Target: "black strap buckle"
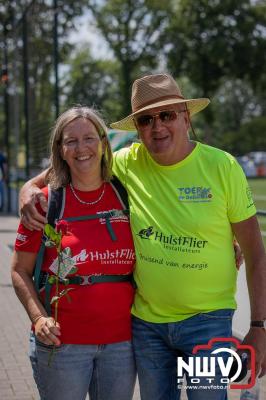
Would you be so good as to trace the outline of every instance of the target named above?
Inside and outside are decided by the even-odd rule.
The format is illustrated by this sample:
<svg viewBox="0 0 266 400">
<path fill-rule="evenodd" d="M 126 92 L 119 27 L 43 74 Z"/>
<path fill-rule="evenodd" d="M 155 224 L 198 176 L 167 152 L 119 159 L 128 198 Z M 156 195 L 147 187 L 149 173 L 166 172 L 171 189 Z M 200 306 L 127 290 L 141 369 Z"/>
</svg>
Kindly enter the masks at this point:
<svg viewBox="0 0 266 400">
<path fill-rule="evenodd" d="M 120 217 L 124 216 L 124 214 L 123 210 L 114 209 L 109 212 L 111 218 L 112 217 Z"/>
<path fill-rule="evenodd" d="M 92 285 L 93 283 L 93 281 L 92 280 L 94 275 L 87 275 L 83 276 L 81 275 L 79 276 L 82 280 L 80 284 L 81 286 L 86 285 Z"/>
</svg>

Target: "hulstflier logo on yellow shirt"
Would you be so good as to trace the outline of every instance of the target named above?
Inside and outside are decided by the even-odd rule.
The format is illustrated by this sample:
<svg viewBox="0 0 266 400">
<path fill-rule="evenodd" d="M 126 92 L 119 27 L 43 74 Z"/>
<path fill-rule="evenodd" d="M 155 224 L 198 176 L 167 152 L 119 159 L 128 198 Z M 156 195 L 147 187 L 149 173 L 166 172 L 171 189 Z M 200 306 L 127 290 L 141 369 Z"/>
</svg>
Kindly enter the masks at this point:
<svg viewBox="0 0 266 400">
<path fill-rule="evenodd" d="M 143 239 L 149 239 L 152 234 L 153 236 L 154 232 L 152 231 L 153 229 L 153 227 L 151 226 L 145 229 L 141 229 L 137 235 L 141 237 Z"/>
<path fill-rule="evenodd" d="M 182 252 L 193 253 L 200 253 L 202 248 L 203 249 L 206 247 L 208 242 L 207 240 L 201 240 L 196 237 L 188 236 L 177 236 L 172 234 L 168 235 L 158 230 L 153 230 L 153 226 L 149 226 L 149 227 L 141 229 L 137 234 L 141 239 L 148 240 L 157 241 L 162 244 L 165 249 L 170 250 Z"/>
</svg>

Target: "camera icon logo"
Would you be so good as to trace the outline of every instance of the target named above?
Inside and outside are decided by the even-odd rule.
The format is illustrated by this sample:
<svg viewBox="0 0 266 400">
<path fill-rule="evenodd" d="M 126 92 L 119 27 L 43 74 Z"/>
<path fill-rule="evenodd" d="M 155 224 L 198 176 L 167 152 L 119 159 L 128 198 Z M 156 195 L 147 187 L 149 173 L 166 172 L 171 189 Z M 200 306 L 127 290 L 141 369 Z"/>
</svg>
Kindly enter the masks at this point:
<svg viewBox="0 0 266 400">
<path fill-rule="evenodd" d="M 254 348 L 250 345 L 241 344 L 237 339 L 232 337 L 230 338 L 214 338 L 209 341 L 207 345 L 198 345 L 194 347 L 192 353 L 197 354 L 201 350 L 211 350 L 217 342 L 228 343 L 232 343 L 236 350 L 227 347 L 223 347 L 215 348 L 210 354 L 217 357 L 217 361 L 221 371 L 225 383 L 226 378 L 230 389 L 248 389 L 254 386 L 256 377 L 255 368 L 255 352 Z M 249 383 L 236 383 L 243 379 L 247 373 L 247 364 L 250 360 L 250 367 L 251 373 Z M 223 360 L 222 362 L 222 357 L 217 356 L 221 353 L 229 353 L 230 357 L 228 358 L 226 366 Z"/>
</svg>

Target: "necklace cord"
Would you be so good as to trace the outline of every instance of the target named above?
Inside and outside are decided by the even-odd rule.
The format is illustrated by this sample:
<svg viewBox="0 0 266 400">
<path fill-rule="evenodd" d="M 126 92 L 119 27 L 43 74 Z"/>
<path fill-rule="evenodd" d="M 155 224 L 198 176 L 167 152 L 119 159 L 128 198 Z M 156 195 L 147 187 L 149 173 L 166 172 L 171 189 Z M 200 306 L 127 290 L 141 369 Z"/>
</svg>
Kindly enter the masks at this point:
<svg viewBox="0 0 266 400">
<path fill-rule="evenodd" d="M 73 186 L 71 182 L 70 184 L 70 188 L 73 194 L 77 201 L 81 203 L 82 204 L 89 205 L 93 205 L 98 203 L 99 202 L 100 202 L 104 195 L 105 191 L 105 187 L 106 183 L 104 182 L 103 188 L 101 193 L 99 197 L 99 198 L 94 201 L 88 202 L 89 201 L 85 201 L 79 198 L 75 191 Z"/>
</svg>

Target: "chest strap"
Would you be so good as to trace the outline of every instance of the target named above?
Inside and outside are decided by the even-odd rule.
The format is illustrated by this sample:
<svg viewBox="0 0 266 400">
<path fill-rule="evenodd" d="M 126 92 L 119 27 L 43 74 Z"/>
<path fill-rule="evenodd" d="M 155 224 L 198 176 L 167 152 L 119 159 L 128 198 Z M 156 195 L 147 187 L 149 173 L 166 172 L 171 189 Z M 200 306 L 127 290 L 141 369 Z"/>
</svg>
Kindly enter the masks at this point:
<svg viewBox="0 0 266 400">
<path fill-rule="evenodd" d="M 64 218 L 64 220 L 71 222 L 76 221 L 82 221 L 98 219 L 102 218 L 106 220 L 106 223 L 107 229 L 111 237 L 112 241 L 116 241 L 117 239 L 110 220 L 113 217 L 120 217 L 124 215 L 129 215 L 129 211 L 128 209 L 120 210 L 115 209 L 107 212 L 101 212 L 96 214 L 73 217 Z"/>
<path fill-rule="evenodd" d="M 89 275 L 77 275 L 63 279 L 59 280 L 60 284 L 67 285 L 72 284 L 84 286 L 91 285 L 98 283 L 108 283 L 125 282 L 129 282 L 133 284 L 133 274 L 117 275 L 119 274 L 108 275 L 93 274 Z M 40 277 L 40 289 L 44 286 L 45 292 L 45 308 L 48 314 L 51 315 L 51 311 L 50 298 L 52 286 L 56 283 L 50 279 L 55 275 L 51 275 L 45 272 L 41 272 Z"/>
<path fill-rule="evenodd" d="M 64 220 L 71 222 L 76 221 L 82 221 L 98 219 L 103 218 L 106 220 L 106 226 L 109 233 L 111 237 L 112 241 L 116 241 L 117 239 L 110 220 L 113 217 L 120 217 L 124 215 L 129 215 L 129 209 L 119 210 L 115 209 L 107 212 L 101 212 L 96 214 L 73 217 L 64 218 Z M 41 269 L 43 261 L 45 250 L 45 237 L 43 237 L 41 246 L 39 251 L 37 257 L 34 273 L 34 282 L 37 293 L 41 287 L 40 280 Z"/>
</svg>

